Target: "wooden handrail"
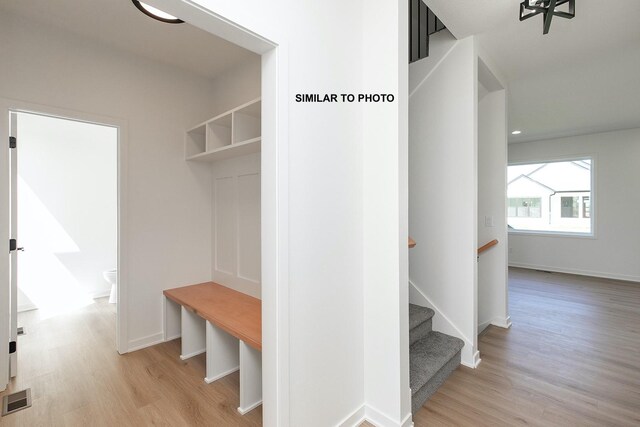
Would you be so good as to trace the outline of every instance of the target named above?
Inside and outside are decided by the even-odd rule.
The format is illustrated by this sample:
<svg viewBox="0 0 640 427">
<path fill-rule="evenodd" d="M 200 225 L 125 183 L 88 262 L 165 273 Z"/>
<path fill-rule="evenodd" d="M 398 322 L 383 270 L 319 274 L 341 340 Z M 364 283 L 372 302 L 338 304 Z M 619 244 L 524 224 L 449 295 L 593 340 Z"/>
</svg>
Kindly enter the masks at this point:
<svg viewBox="0 0 640 427">
<path fill-rule="evenodd" d="M 410 237 L 408 237 L 408 247 L 410 248 L 414 248 L 416 246 L 416 242 Z"/>
<path fill-rule="evenodd" d="M 483 252 L 496 245 L 499 243 L 497 239 L 495 239 L 477 249 L 477 254 L 479 255 Z"/>
</svg>

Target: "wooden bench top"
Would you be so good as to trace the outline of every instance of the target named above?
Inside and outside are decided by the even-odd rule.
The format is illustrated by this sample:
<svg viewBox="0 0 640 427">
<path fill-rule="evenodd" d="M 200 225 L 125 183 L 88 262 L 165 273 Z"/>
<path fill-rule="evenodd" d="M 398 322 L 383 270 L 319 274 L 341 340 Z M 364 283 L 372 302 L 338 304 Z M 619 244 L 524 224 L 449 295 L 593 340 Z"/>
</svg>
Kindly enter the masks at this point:
<svg viewBox="0 0 640 427">
<path fill-rule="evenodd" d="M 262 350 L 261 339 L 261 301 L 258 299 L 213 282 L 199 284 L 165 290 L 163 292 L 166 297 L 181 305 L 246 343 L 257 350 Z"/>
</svg>

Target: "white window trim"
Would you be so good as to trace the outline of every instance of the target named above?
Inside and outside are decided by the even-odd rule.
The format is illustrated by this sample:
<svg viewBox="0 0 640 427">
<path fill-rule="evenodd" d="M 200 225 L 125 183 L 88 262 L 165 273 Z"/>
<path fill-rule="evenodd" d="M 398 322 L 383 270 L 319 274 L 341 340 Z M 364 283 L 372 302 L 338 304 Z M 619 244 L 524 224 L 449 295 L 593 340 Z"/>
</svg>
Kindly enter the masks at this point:
<svg viewBox="0 0 640 427">
<path fill-rule="evenodd" d="M 541 230 L 518 230 L 508 228 L 508 235 L 521 236 L 551 237 L 589 239 L 597 239 L 596 227 L 597 207 L 598 200 L 597 195 L 596 177 L 597 171 L 597 155 L 590 153 L 588 154 L 580 154 L 554 157 L 537 158 L 528 160 L 508 162 L 507 168 L 511 166 L 526 165 L 542 163 L 550 163 L 583 160 L 587 159 L 591 160 L 591 188 L 590 195 L 591 199 L 590 214 L 590 220 L 591 232 L 587 233 L 579 232 L 555 231 Z"/>
</svg>

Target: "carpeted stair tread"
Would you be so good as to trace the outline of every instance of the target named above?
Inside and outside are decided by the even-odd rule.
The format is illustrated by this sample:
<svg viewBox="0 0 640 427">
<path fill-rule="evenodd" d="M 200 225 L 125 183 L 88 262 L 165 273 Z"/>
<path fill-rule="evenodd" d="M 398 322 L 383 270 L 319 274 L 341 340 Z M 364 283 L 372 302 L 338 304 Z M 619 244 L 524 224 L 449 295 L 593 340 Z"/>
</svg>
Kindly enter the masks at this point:
<svg viewBox="0 0 640 427">
<path fill-rule="evenodd" d="M 432 309 L 412 304 L 409 304 L 409 328 L 410 330 L 429 320 L 433 317 L 434 313 Z"/>
<path fill-rule="evenodd" d="M 458 338 L 447 335 L 436 331 L 432 331 L 425 337 L 414 343 L 410 348 L 410 386 L 413 394 L 415 394 L 450 361 L 459 353 L 464 345 L 464 342 Z"/>
</svg>

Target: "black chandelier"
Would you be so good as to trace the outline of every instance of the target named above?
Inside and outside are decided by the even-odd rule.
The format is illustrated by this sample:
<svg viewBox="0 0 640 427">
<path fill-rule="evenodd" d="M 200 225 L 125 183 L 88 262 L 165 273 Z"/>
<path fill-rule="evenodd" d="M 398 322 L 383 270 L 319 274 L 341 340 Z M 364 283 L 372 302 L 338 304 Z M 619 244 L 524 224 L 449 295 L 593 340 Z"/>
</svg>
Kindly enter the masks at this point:
<svg viewBox="0 0 640 427">
<path fill-rule="evenodd" d="M 520 21 L 522 21 L 537 15 L 543 14 L 543 34 L 548 34 L 553 16 L 557 16 L 569 19 L 575 18 L 575 0 L 525 0 L 520 5 Z M 557 10 L 558 7 L 568 3 L 568 11 L 563 11 Z"/>
</svg>

